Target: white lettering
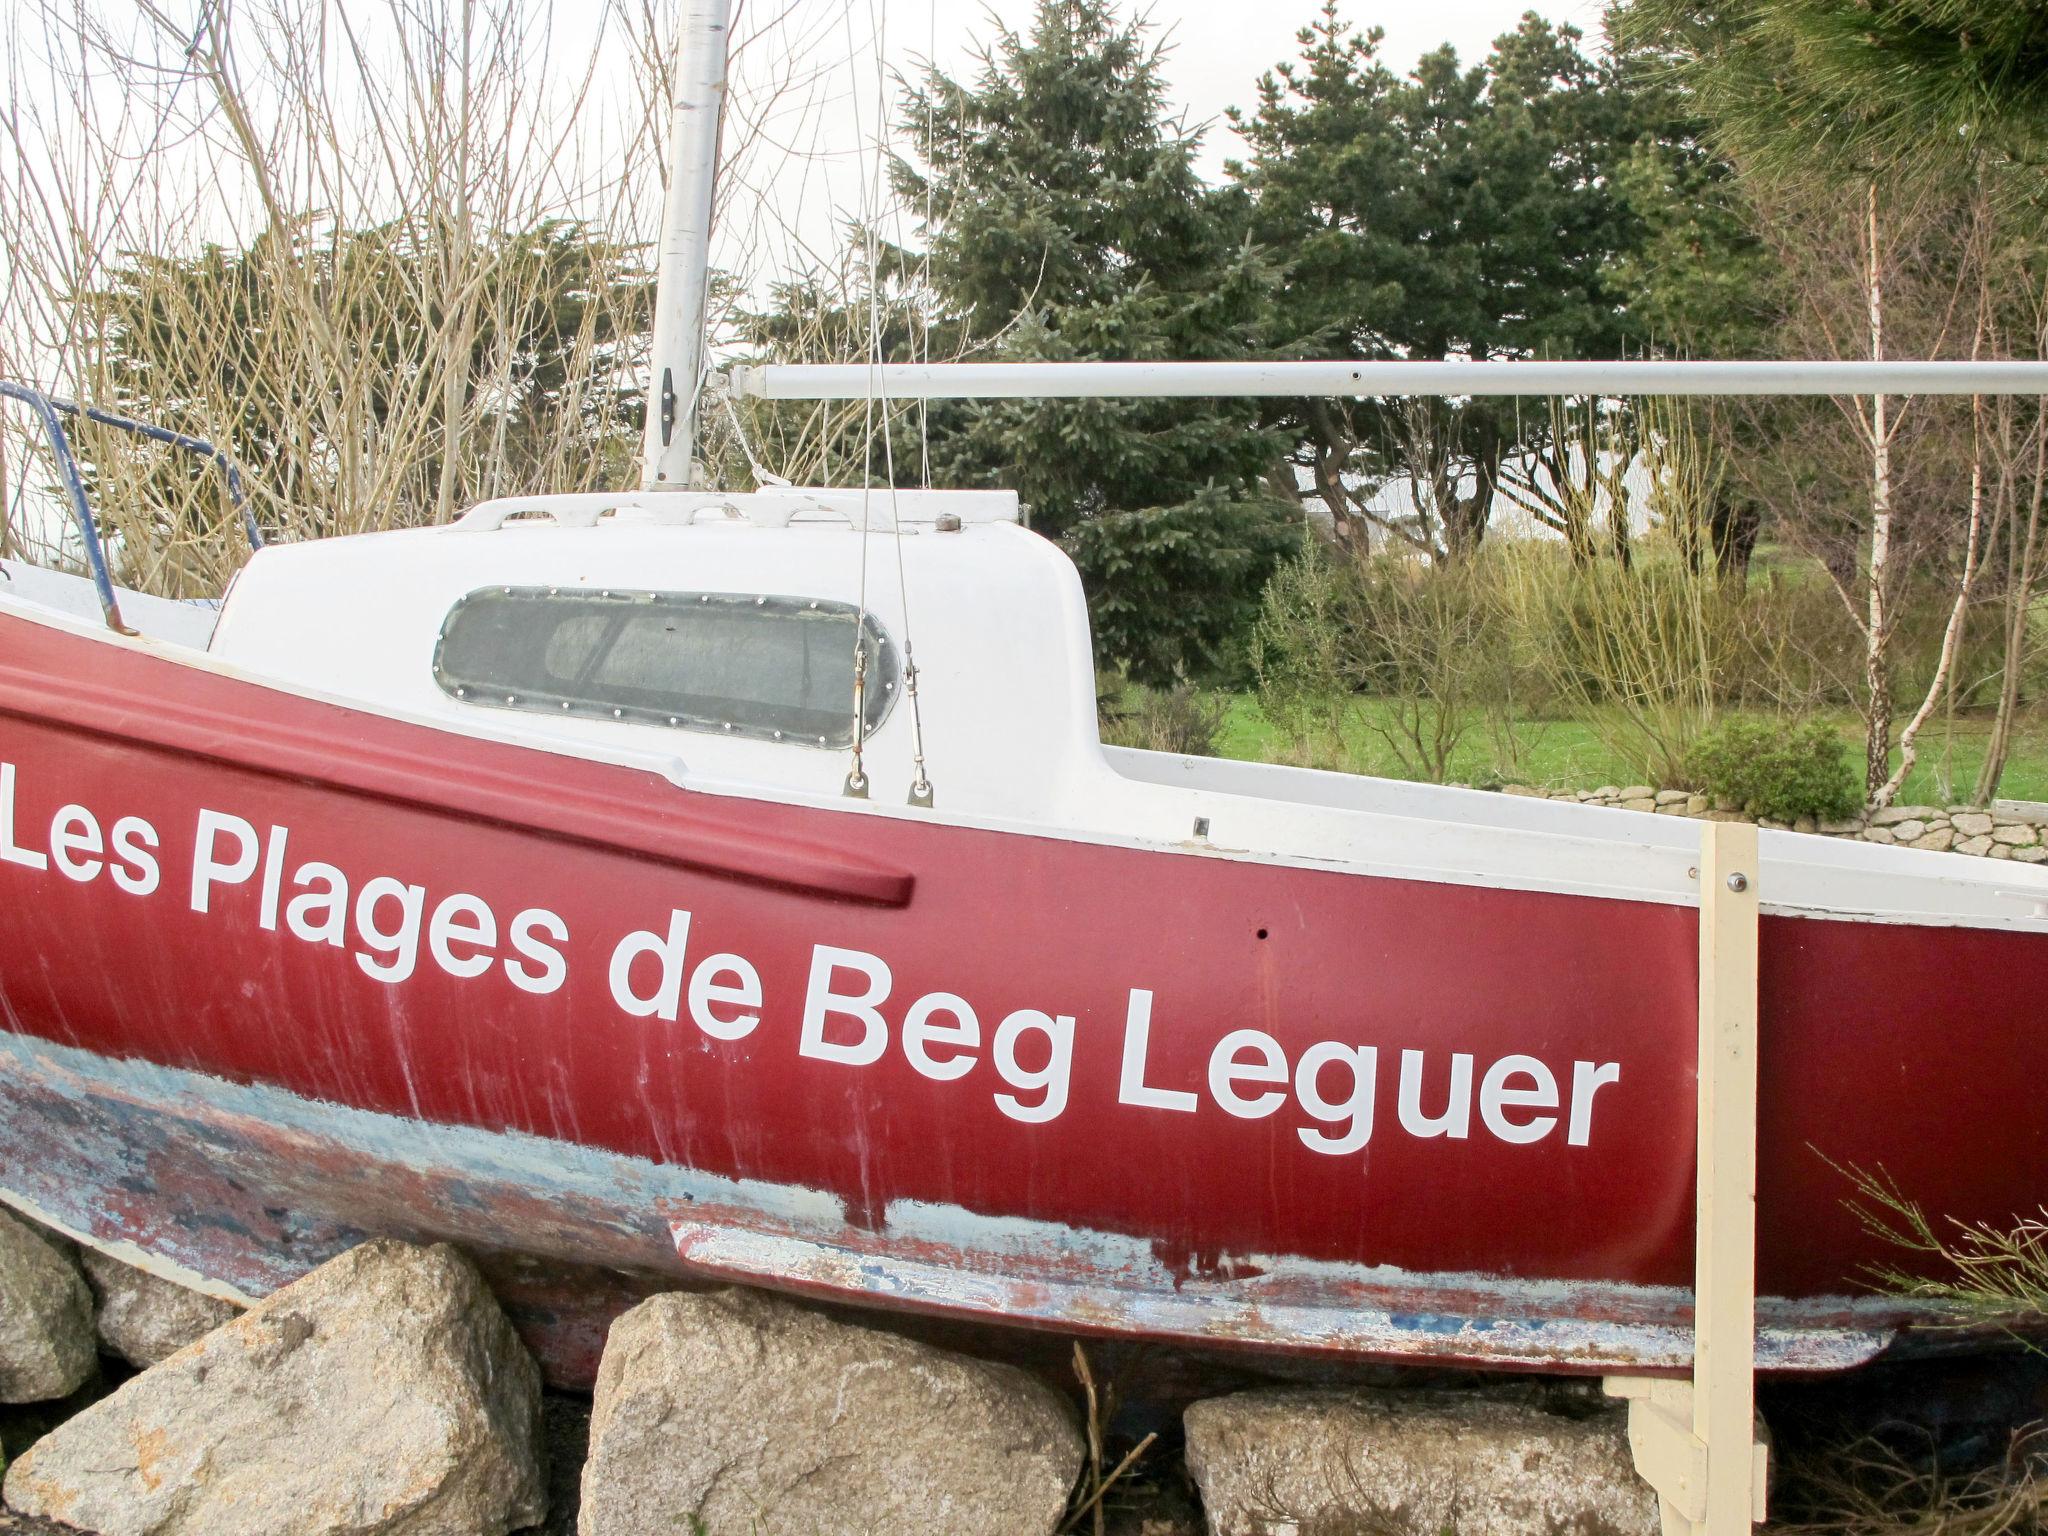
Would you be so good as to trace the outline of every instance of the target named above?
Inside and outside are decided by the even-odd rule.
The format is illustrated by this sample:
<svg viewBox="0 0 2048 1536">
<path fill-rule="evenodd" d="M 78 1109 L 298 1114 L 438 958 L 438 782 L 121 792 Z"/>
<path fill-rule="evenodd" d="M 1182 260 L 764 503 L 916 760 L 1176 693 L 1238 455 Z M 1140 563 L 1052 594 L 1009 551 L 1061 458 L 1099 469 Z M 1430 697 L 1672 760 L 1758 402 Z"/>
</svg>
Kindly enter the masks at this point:
<svg viewBox="0 0 2048 1536">
<path fill-rule="evenodd" d="M 1507 1055 L 1492 1065 L 1485 1076 L 1480 1089 L 1481 1120 L 1498 1139 L 1514 1144 L 1528 1144 L 1542 1139 L 1557 1125 L 1555 1115 L 1538 1115 L 1520 1123 L 1509 1119 L 1505 1112 L 1508 1108 L 1556 1109 L 1558 1103 L 1556 1078 L 1544 1063 L 1528 1055 Z M 1508 1080 L 1518 1076 L 1528 1077 L 1535 1086 L 1528 1088 L 1509 1088 Z"/>
<path fill-rule="evenodd" d="M 1119 1101 L 1138 1106 L 1192 1113 L 1197 1109 L 1197 1095 L 1189 1091 L 1156 1088 L 1145 1084 L 1145 1071 L 1149 1050 L 1149 1037 L 1153 996 L 1149 990 L 1134 989 L 1130 992 L 1120 1077 Z"/>
<path fill-rule="evenodd" d="M 688 991 L 688 1008 L 694 1024 L 707 1035 L 720 1040 L 735 1041 L 746 1037 L 759 1025 L 762 996 L 760 978 L 753 964 L 737 954 L 721 953 L 707 957 L 692 973 Z M 714 1011 L 715 1003 L 750 1010 L 722 1020 Z M 735 978 L 731 985 L 720 981 L 725 975 Z"/>
<path fill-rule="evenodd" d="M 798 1048 L 802 1055 L 857 1066 L 869 1065 L 878 1060 L 886 1049 L 888 1029 L 876 1005 L 885 1000 L 893 984 L 890 968 L 878 957 L 858 951 L 820 945 L 814 946 Z M 825 1039 L 826 1020 L 833 1015 L 860 1020 L 864 1033 L 858 1043 L 844 1044 Z M 831 991 L 833 974 L 841 968 L 858 971 L 868 979 L 868 988 L 856 997 Z"/>
<path fill-rule="evenodd" d="M 209 913 L 211 887 L 217 883 L 242 884 L 255 872 L 258 855 L 258 838 L 254 826 L 243 819 L 202 808 L 199 813 L 191 885 L 190 906 L 196 912 Z M 231 862 L 222 862 L 215 849 L 221 833 L 231 834 L 240 849 Z"/>
<path fill-rule="evenodd" d="M 1311 1150 L 1328 1155 L 1343 1155 L 1363 1148 L 1370 1140 L 1374 1121 L 1373 1102 L 1376 1085 L 1377 1047 L 1348 1045 L 1326 1040 L 1307 1048 L 1296 1067 L 1295 1094 L 1310 1117 L 1325 1125 L 1345 1124 L 1343 1134 L 1335 1135 L 1305 1127 L 1298 1130 L 1299 1139 Z M 1353 1085 L 1349 1097 L 1339 1102 L 1323 1098 L 1319 1080 L 1325 1068 L 1338 1065 L 1349 1066 Z"/>
<path fill-rule="evenodd" d="M 1210 1057 L 1208 1072 L 1209 1092 L 1226 1112 L 1238 1118 L 1257 1119 L 1271 1115 L 1284 1102 L 1284 1092 L 1273 1091 L 1246 1098 L 1236 1091 L 1238 1081 L 1286 1084 L 1288 1077 L 1287 1063 L 1278 1042 L 1266 1033 L 1252 1029 L 1238 1029 L 1219 1040 Z M 1259 1060 L 1241 1063 L 1237 1057 L 1248 1051 L 1256 1053 Z"/>
<path fill-rule="evenodd" d="M 546 909 L 528 909 L 515 916 L 509 931 L 509 942 L 522 958 L 534 962 L 538 969 L 530 969 L 519 961 L 507 957 L 504 967 L 508 979 L 521 990 L 536 995 L 548 995 L 560 989 L 566 978 L 566 963 L 560 951 L 535 937 L 536 933 L 544 933 L 558 944 L 566 944 L 569 936 L 566 923 L 560 916 Z"/>
<path fill-rule="evenodd" d="M 1068 1015 L 1053 1016 L 1029 1009 L 1012 1012 L 998 1026 L 992 1053 L 998 1073 L 1007 1084 L 1023 1093 L 1044 1089 L 1044 1098 L 1034 1105 L 1025 1105 L 1020 1098 L 998 1093 L 994 1098 L 1000 1112 L 1013 1119 L 1028 1123 L 1042 1123 L 1057 1118 L 1067 1105 L 1075 1019 Z M 1044 1034 L 1049 1045 L 1046 1067 L 1033 1071 L 1020 1067 L 1016 1049 L 1019 1038 L 1030 1030 Z"/>
<path fill-rule="evenodd" d="M 363 974 L 392 985 L 415 976 L 423 946 L 442 974 L 467 981 L 501 968 L 515 988 L 540 997 L 567 985 L 569 925 L 556 911 L 529 907 L 505 926 L 487 899 L 461 890 L 430 903 L 427 886 L 381 875 L 359 886 L 334 865 L 310 860 L 288 874 L 289 830 L 200 807 L 193 845 L 189 900 L 204 915 L 224 890 L 260 882 L 257 921 L 266 930 L 283 927 L 304 942 L 351 950 Z M 1192 1088 L 1164 1086 L 1194 1076 L 1193 1039 L 1175 1038 L 1163 1067 L 1150 1059 L 1155 993 L 1135 987 L 1128 992 L 1117 1096 L 1120 1104 L 1190 1115 L 1203 1109 L 1203 1094 L 1229 1117 L 1260 1121 L 1283 1111 L 1291 1095 L 1300 1108 L 1294 1134 L 1311 1153 L 1337 1157 L 1366 1149 L 1376 1129 L 1380 1047 L 1330 1039 L 1308 1044 L 1294 1062 L 1279 1036 L 1259 1028 L 1230 1028 L 1209 1050 L 1203 1082 Z M 1510 1146 L 1539 1143 L 1564 1126 L 1568 1146 L 1588 1145 L 1597 1095 L 1623 1075 L 1620 1062 L 1573 1061 L 1567 1103 L 1558 1067 L 1527 1053 L 1502 1056 L 1477 1078 L 1473 1053 L 1402 1049 L 1394 1108 L 1401 1131 L 1418 1138 L 1469 1139 L 1475 1104 L 1484 1131 Z M 988 1033 L 964 995 L 935 989 L 909 1003 L 900 1023 L 903 1057 L 920 1077 L 943 1084 L 970 1078 L 986 1052 L 999 1082 L 993 1099 L 1002 1116 L 1031 1125 L 1057 1120 L 1069 1105 L 1077 1023 L 1072 1015 L 1016 1008 Z M 691 912 L 672 908 L 665 929 L 628 932 L 609 955 L 608 981 L 613 1003 L 628 1016 L 676 1022 L 685 1004 L 692 1024 L 708 1039 L 736 1043 L 756 1034 L 764 1018 L 764 980 L 754 963 L 739 953 L 716 953 L 690 964 Z M 106 873 L 123 893 L 148 897 L 163 885 L 162 840 L 150 821 L 126 815 L 107 827 L 82 803 L 59 806 L 40 850 L 17 842 L 16 765 L 0 762 L 0 860 L 86 885 Z M 799 1055 L 858 1068 L 882 1062 L 890 1045 L 893 969 L 880 955 L 817 943 L 812 950 L 798 1042 Z"/>
<path fill-rule="evenodd" d="M 1457 1052 L 1451 1056 L 1451 1079 L 1445 1111 L 1437 1117 L 1424 1117 L 1420 1107 L 1422 1073 L 1426 1054 L 1418 1050 L 1403 1050 L 1398 1094 L 1398 1112 L 1401 1126 L 1412 1135 L 1421 1138 L 1447 1136 L 1453 1139 L 1464 1139 L 1469 1132 L 1473 1067 L 1473 1056 Z"/>
<path fill-rule="evenodd" d="M 338 948 L 345 946 L 349 889 L 347 879 L 339 869 L 323 862 L 313 861 L 301 866 L 294 876 L 294 887 L 304 887 L 306 893 L 293 897 L 286 909 L 286 925 L 295 936 L 307 942 L 324 942 Z M 314 914 L 324 914 L 317 922 Z"/>
<path fill-rule="evenodd" d="M 979 1019 L 966 1001 L 950 993 L 934 992 L 918 999 L 907 1012 L 902 1025 L 903 1052 L 915 1070 L 927 1078 L 939 1081 L 957 1080 L 972 1069 L 977 1058 L 970 1054 L 955 1054 L 936 1059 L 930 1052 L 931 1045 L 959 1046 L 969 1051 L 980 1047 Z M 930 1020 L 934 1013 L 951 1014 L 954 1022 L 949 1025 L 934 1025 Z"/>
<path fill-rule="evenodd" d="M 101 829 L 96 819 L 84 806 L 69 804 L 60 808 L 53 819 L 50 835 L 50 855 L 60 873 L 73 881 L 84 883 L 96 879 L 105 866 L 100 856 L 104 851 Z M 74 858 L 78 854 L 92 855 L 85 858 Z"/>
<path fill-rule="evenodd" d="M 160 880 L 159 866 L 151 851 L 159 846 L 158 834 L 152 825 L 138 817 L 129 816 L 116 821 L 111 830 L 112 850 L 116 861 L 111 870 L 112 878 L 120 889 L 132 895 L 146 896 L 158 890 Z"/>
<path fill-rule="evenodd" d="M 23 848 L 16 842 L 15 827 L 16 769 L 12 763 L 0 763 L 0 860 L 36 870 L 46 870 L 48 866 L 47 856 L 41 852 Z"/>
<path fill-rule="evenodd" d="M 272 825 L 266 844 L 259 911 L 259 925 L 266 930 L 275 930 L 277 925 L 279 900 L 283 877 L 284 861 L 289 835 L 287 829 L 280 825 Z"/>
<path fill-rule="evenodd" d="M 416 963 L 425 896 L 424 888 L 387 877 L 376 877 L 366 882 L 358 893 L 355 909 L 357 934 L 372 953 L 360 953 L 354 958 L 365 974 L 392 985 L 410 978 Z M 387 932 L 375 921 L 380 905 L 396 901 L 400 918 L 397 929 Z"/>
<path fill-rule="evenodd" d="M 446 898 L 436 906 L 428 925 L 429 949 L 438 965 L 447 973 L 458 978 L 473 978 L 488 972 L 496 958 L 497 928 L 494 913 L 484 901 L 472 894 L 458 893 Z M 474 954 L 458 954 L 453 947 L 457 944 L 478 949 Z"/>
<path fill-rule="evenodd" d="M 1596 1064 L 1589 1061 L 1575 1061 L 1571 1106 L 1568 1124 L 1567 1145 L 1586 1146 L 1590 1133 L 1590 1122 L 1594 1097 L 1601 1086 L 1619 1081 L 1621 1070 L 1619 1063 Z"/>
<path fill-rule="evenodd" d="M 661 936 L 649 931 L 630 932 L 614 949 L 609 968 L 610 991 L 619 1008 L 629 1015 L 639 1017 L 657 1016 L 671 1022 L 678 1018 L 691 913 L 672 908 L 667 934 Z M 635 961 L 644 956 L 654 957 L 659 970 L 659 982 L 652 994 L 642 995 L 634 990 L 631 973 Z"/>
</svg>

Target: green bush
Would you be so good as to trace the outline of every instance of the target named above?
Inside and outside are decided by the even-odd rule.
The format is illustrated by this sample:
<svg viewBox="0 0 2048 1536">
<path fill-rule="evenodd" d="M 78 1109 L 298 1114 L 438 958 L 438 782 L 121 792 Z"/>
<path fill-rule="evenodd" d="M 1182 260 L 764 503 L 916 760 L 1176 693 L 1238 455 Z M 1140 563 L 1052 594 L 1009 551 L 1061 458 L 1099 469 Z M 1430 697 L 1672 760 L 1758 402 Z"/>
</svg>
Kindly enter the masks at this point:
<svg viewBox="0 0 2048 1536">
<path fill-rule="evenodd" d="M 1169 689 L 1147 688 L 1112 675 L 1098 680 L 1098 709 L 1101 739 L 1105 744 L 1187 756 L 1212 756 L 1228 710 L 1224 696 L 1206 694 L 1180 676 Z"/>
<path fill-rule="evenodd" d="M 1267 584 L 1249 653 L 1262 713 L 1292 740 L 1297 759 L 1309 766 L 1348 768 L 1356 763 L 1350 726 L 1374 739 L 1402 776 L 1442 783 L 1462 740 L 1483 725 L 1503 750 L 1521 694 L 1514 675 L 1511 634 L 1495 620 L 1491 563 L 1481 558 L 1428 566 L 1400 554 L 1357 552 L 1310 535 Z M 1360 698 L 1377 700 L 1377 708 L 1358 709 Z"/>
<path fill-rule="evenodd" d="M 1825 721 L 1792 722 L 1731 719 L 1701 734 L 1694 742 L 1686 764 L 1692 788 L 1754 816 L 1788 822 L 1807 815 L 1819 820 L 1838 820 L 1852 815 L 1863 803 L 1860 776 L 1841 737 Z"/>
<path fill-rule="evenodd" d="M 1333 747 L 1340 758 L 1343 722 L 1359 684 L 1354 655 L 1357 645 L 1355 588 L 1349 563 L 1328 553 L 1321 539 L 1305 534 L 1294 557 L 1282 563 L 1263 589 L 1260 615 L 1251 632 L 1249 659 L 1261 710 L 1292 742 L 1298 754 Z M 1339 766 L 1334 760 L 1318 766 Z"/>
</svg>

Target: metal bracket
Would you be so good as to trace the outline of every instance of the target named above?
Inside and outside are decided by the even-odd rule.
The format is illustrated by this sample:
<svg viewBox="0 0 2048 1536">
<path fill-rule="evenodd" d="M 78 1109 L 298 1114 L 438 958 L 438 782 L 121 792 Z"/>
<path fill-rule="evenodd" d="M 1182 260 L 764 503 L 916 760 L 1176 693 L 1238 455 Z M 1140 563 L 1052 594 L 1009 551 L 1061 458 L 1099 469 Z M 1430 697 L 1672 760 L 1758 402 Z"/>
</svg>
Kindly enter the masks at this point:
<svg viewBox="0 0 2048 1536">
<path fill-rule="evenodd" d="M 1765 1515 L 1769 1452 L 1755 1409 L 1755 1227 L 1759 915 L 1757 830 L 1748 824 L 1708 822 L 1703 824 L 1700 863 L 1698 1082 L 1694 1360 L 1691 1381 L 1610 1376 L 1604 1390 L 1629 1402 L 1629 1441 L 1637 1471 L 1659 1495 L 1664 1536 L 1745 1536 Z"/>
</svg>

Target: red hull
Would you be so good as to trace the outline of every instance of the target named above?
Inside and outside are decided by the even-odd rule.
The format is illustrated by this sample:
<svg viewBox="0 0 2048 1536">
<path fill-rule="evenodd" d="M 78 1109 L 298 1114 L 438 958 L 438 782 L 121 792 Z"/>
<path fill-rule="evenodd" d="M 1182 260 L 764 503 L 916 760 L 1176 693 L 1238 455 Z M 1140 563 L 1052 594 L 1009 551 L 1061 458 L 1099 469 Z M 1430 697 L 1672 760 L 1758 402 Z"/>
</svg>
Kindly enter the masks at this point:
<svg viewBox="0 0 2048 1536">
<path fill-rule="evenodd" d="M 419 1123 L 533 1137 L 738 1184 L 823 1193 L 839 1206 L 847 1267 L 778 1277 L 829 1291 L 864 1263 L 923 1262 L 938 1279 L 893 1299 L 965 1311 L 982 1303 L 944 1295 L 945 1243 L 894 1244 L 892 1207 L 1011 1219 L 1041 1261 L 1083 1269 L 1100 1233 L 1149 1251 L 1179 1284 L 1249 1281 L 1268 1260 L 1339 1266 L 1328 1295 L 1427 1292 L 1427 1276 L 1480 1277 L 1494 1314 L 1682 1324 L 1691 1260 L 1695 913 L 1673 906 L 1388 879 L 686 792 L 650 774 L 430 730 L 304 699 L 14 619 L 0 618 L 0 761 L 11 765 L 11 843 L 0 844 L 0 996 L 8 1033 L 85 1053 Z M 1857 1293 L 1865 1268 L 1899 1258 L 1856 1220 L 1842 1167 L 1877 1170 L 1943 1215 L 2007 1223 L 2048 1190 L 2048 1140 L 2037 1089 L 2048 1072 L 2048 939 L 2008 932 L 1769 917 L 1763 935 L 1758 1287 L 1790 1302 Z M 289 1136 L 261 1146 L 260 1115 L 220 1107 L 215 1118 L 251 1210 L 296 1210 L 239 1224 L 287 1272 L 345 1233 L 383 1225 L 600 1263 L 688 1266 L 645 1240 L 663 1229 L 707 1270 L 748 1273 L 702 1232 L 747 1221 L 746 1206 L 699 1216 L 693 1195 L 632 1214 L 551 1204 L 545 1180 L 522 1211 L 452 1212 L 448 1186 L 364 1182 L 404 1160 L 336 1140 L 361 1170 L 293 1168 Z M 0 1042 L 0 1188 L 94 1236 L 164 1246 L 189 1268 L 230 1269 L 197 1187 L 106 1166 L 152 1106 L 133 1099 L 87 1134 L 78 1119 L 123 1090 L 50 1087 L 50 1059 Z M 673 1020 L 622 1008 L 612 970 L 628 935 L 667 936 L 674 912 L 690 914 Z M 1339 1140 L 1357 1121 L 1312 1116 L 1364 1075 L 1338 1061 L 1305 1087 L 1294 1068 L 1318 1041 L 1378 1048 L 1371 1137 L 1355 1151 L 1315 1151 L 1301 1132 Z M 818 945 L 882 959 L 890 973 L 879 1059 L 849 1063 L 868 1031 L 847 1001 L 804 1044 L 806 996 L 858 996 L 869 980 L 851 961 L 818 980 Z M 1396 1103 L 1403 1051 L 1419 1052 L 1422 1115 L 1444 1108 L 1460 1054 L 1475 1075 L 1465 1135 L 1414 1135 Z M 1287 1077 L 1210 1082 L 1213 1048 L 1241 1029 L 1278 1043 Z M 975 1042 L 942 1006 L 927 1013 L 923 1071 L 905 1053 L 905 1009 L 934 992 L 971 1004 Z M 298 935 L 326 922 L 309 861 L 338 871 L 349 891 L 338 944 Z M 695 1024 L 688 980 L 717 954 L 743 957 L 759 976 L 755 1003 L 740 967 L 715 971 Z M 1128 1082 L 1134 991 L 1152 996 L 1139 1093 Z M 1143 1307 L 1036 1319 L 1144 1331 Z M 1640 1354 L 1619 1336 L 1564 1362 L 1599 1369 Z M 656 996 L 662 971 L 650 954 L 624 971 L 628 994 Z M 1534 1058 L 1555 1080 L 1554 1104 L 1533 1074 L 1486 1076 L 1507 1057 Z M 1065 1099 L 1033 1080 L 1061 1055 L 1072 1020 Z M 1456 1341 L 1431 1353 L 1483 1363 L 1532 1363 Z M 435 954 L 431 915 L 465 892 L 490 914 L 458 905 Z M 217 870 L 195 907 L 194 860 L 208 846 Z M 403 954 L 409 900 L 422 930 L 407 974 Z M 999 1022 L 1018 1016 L 1003 1069 Z"/>
</svg>

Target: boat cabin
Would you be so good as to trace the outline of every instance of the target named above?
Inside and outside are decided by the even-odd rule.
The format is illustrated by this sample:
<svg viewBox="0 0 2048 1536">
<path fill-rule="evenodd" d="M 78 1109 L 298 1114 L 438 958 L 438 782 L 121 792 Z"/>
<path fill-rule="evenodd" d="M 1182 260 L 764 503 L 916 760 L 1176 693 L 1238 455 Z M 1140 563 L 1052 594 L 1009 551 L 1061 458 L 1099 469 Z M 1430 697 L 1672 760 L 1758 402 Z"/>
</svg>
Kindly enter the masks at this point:
<svg viewBox="0 0 2048 1536">
<path fill-rule="evenodd" d="M 1075 570 L 1056 546 L 1020 527 L 1014 493 L 873 493 L 781 490 L 743 495 L 704 493 L 514 498 L 482 504 L 450 525 L 264 548 L 234 581 L 209 644 L 212 655 L 308 691 L 361 699 L 456 728 L 544 741 L 573 752 L 652 752 L 677 761 L 677 778 L 801 794 L 839 796 L 849 776 L 855 736 L 855 634 L 860 635 L 862 760 L 874 802 L 904 804 L 912 787 L 917 729 L 949 810 L 1048 816 L 1098 751 L 1086 605 Z"/>
</svg>

